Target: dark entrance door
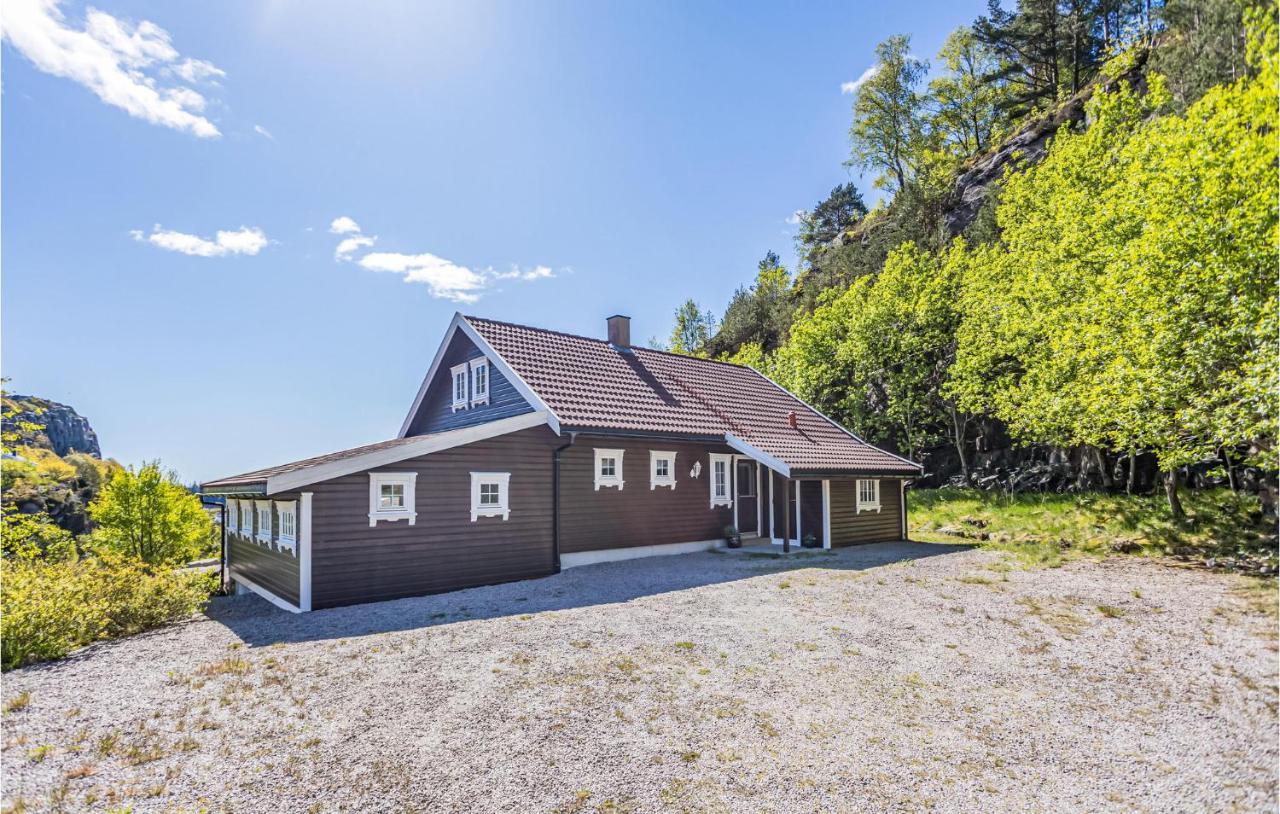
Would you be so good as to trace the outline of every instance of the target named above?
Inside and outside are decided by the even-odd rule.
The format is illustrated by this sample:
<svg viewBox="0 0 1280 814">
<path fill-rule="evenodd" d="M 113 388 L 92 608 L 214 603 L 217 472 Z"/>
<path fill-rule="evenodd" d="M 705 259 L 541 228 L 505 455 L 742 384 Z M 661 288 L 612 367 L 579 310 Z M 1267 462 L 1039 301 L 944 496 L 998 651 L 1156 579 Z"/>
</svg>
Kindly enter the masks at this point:
<svg viewBox="0 0 1280 814">
<path fill-rule="evenodd" d="M 736 472 L 737 493 L 735 503 L 736 523 L 740 532 L 745 533 L 758 534 L 759 506 L 757 464 L 753 461 L 738 461 Z"/>
</svg>

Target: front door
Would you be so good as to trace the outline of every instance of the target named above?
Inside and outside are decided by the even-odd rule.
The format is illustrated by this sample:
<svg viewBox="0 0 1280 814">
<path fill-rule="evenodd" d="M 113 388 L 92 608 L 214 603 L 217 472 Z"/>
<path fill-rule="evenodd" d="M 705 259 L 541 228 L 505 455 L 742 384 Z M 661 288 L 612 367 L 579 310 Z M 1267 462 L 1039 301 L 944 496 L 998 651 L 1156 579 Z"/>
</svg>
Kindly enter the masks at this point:
<svg viewBox="0 0 1280 814">
<path fill-rule="evenodd" d="M 754 461 L 739 460 L 736 465 L 735 479 L 737 492 L 735 502 L 735 520 L 737 527 L 741 533 L 759 534 L 758 480 L 757 465 Z"/>
</svg>

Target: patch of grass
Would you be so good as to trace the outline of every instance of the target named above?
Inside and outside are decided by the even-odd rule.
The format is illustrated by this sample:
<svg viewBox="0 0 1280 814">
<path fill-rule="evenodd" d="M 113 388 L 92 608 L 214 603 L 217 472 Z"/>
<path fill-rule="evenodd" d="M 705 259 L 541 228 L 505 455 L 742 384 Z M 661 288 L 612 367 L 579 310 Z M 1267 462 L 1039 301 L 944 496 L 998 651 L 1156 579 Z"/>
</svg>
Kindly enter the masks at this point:
<svg viewBox="0 0 1280 814">
<path fill-rule="evenodd" d="M 1071 603 L 1057 600 L 1052 600 L 1045 602 L 1027 596 L 1017 598 L 1016 603 L 1027 608 L 1028 614 L 1036 617 L 1064 637 L 1073 637 L 1083 631 L 1087 626 L 1087 622 L 1071 609 Z"/>
<path fill-rule="evenodd" d="M 1097 605 L 1097 610 L 1104 616 L 1111 618 L 1120 618 L 1124 616 L 1126 612 L 1121 608 L 1114 606 L 1103 604 Z"/>
<path fill-rule="evenodd" d="M 34 748 L 27 751 L 26 756 L 28 760 L 34 763 L 41 763 L 52 751 L 53 747 L 50 745 L 42 745 Z"/>
<path fill-rule="evenodd" d="M 4 702 L 4 711 L 7 713 L 17 712 L 26 709 L 30 703 L 31 695 L 29 691 L 24 691 Z"/>
<path fill-rule="evenodd" d="M 1227 489 L 1185 491 L 1182 497 L 1188 516 L 1184 523 L 1173 520 L 1162 495 L 1022 493 L 1010 494 L 969 489 L 945 488 L 912 492 L 909 520 L 912 538 L 944 542 L 966 541 L 1006 552 L 1027 566 L 1056 566 L 1073 557 L 1101 557 L 1115 554 L 1172 555 L 1220 567 L 1227 566 L 1275 574 L 1278 561 L 1273 525 L 1262 521 L 1257 496 L 1234 494 Z"/>
<path fill-rule="evenodd" d="M 221 660 L 205 664 L 197 669 L 196 674 L 205 677 L 212 677 L 224 675 L 242 676 L 248 673 L 251 669 L 250 663 L 242 657 L 236 656 L 230 656 Z"/>
<path fill-rule="evenodd" d="M 967 574 L 955 578 L 955 581 L 967 584 L 984 585 L 990 585 L 995 583 L 995 580 L 985 576 L 979 575 L 971 575 Z"/>
<path fill-rule="evenodd" d="M 695 647 L 695 643 L 688 641 L 680 641 L 675 643 L 674 647 L 678 649 L 686 651 L 692 651 Z"/>
<path fill-rule="evenodd" d="M 64 776 L 67 780 L 80 779 L 86 778 L 92 776 L 96 770 L 96 765 L 90 762 L 85 763 L 66 771 Z"/>
<path fill-rule="evenodd" d="M 696 751 L 685 751 L 680 753 L 679 757 L 684 763 L 689 764 L 696 762 L 700 757 L 700 753 Z"/>
</svg>

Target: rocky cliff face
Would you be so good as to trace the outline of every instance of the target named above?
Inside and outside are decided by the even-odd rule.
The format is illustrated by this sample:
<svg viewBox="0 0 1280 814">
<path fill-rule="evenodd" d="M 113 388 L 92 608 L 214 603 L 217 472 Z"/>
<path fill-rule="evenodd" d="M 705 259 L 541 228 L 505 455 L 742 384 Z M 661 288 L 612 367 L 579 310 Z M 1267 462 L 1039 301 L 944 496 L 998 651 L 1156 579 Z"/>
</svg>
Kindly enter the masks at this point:
<svg viewBox="0 0 1280 814">
<path fill-rule="evenodd" d="M 51 449 L 61 457 L 74 451 L 102 457 L 97 436 L 87 419 L 80 415 L 70 406 L 32 396 L 6 395 L 6 401 L 11 402 L 18 412 L 13 416 L 4 420 L 6 430 L 24 420 L 43 426 L 39 432 L 23 434 L 23 444 Z"/>
</svg>

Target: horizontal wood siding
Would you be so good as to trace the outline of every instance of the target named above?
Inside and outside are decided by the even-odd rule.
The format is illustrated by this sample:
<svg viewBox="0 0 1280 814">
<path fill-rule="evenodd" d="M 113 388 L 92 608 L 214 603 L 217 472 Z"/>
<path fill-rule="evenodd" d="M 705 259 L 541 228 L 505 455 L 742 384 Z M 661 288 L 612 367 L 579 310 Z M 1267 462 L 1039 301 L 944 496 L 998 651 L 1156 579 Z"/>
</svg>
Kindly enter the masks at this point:
<svg viewBox="0 0 1280 814">
<path fill-rule="evenodd" d="M 899 479 L 880 479 L 880 511 L 856 512 L 856 479 L 831 479 L 831 522 L 833 547 L 871 542 L 894 541 L 902 539 L 902 528 L 903 510 Z"/>
<path fill-rule="evenodd" d="M 417 472 L 415 490 L 417 518 L 412 526 L 405 520 L 368 525 L 370 475 L 365 471 L 312 486 L 312 577 L 313 607 L 320 608 L 426 594 L 547 575 L 553 571 L 551 466 L 553 448 L 564 442 L 545 427 L 537 427 L 377 468 L 381 471 Z M 471 471 L 509 472 L 509 519 L 490 517 L 471 518 Z"/>
<path fill-rule="evenodd" d="M 734 521 L 730 507 L 710 508 L 710 453 L 732 453 L 727 446 L 681 442 L 657 438 L 649 440 L 578 436 L 575 445 L 562 452 L 561 481 L 561 552 L 566 553 L 722 539 L 724 527 Z M 594 451 L 596 447 L 625 450 L 622 463 L 625 485 L 621 491 L 612 487 L 594 488 Z M 649 450 L 676 451 L 676 487 L 650 489 Z M 697 480 L 688 475 L 696 461 L 702 464 Z"/>
<path fill-rule="evenodd" d="M 288 551 L 282 551 L 258 541 L 256 537 L 257 513 L 255 504 L 253 513 L 254 529 L 241 533 L 228 533 L 227 566 L 232 579 L 239 575 L 296 606 L 299 602 L 299 559 Z M 273 509 L 272 516 L 273 520 L 272 539 L 277 539 L 279 532 L 279 514 Z M 272 496 L 273 500 L 299 500 L 298 494 L 281 494 Z M 300 504 L 296 504 L 299 526 L 301 522 Z"/>
<path fill-rule="evenodd" d="M 481 352 L 466 335 L 459 331 L 453 337 L 443 357 L 434 381 L 430 385 L 421 405 L 409 428 L 408 435 L 421 435 L 472 426 L 533 411 L 533 409 L 516 390 L 510 381 L 490 363 L 489 368 L 489 403 L 454 411 L 452 407 L 452 366 L 483 356 Z"/>
<path fill-rule="evenodd" d="M 823 523 L 822 482 L 817 480 L 797 481 L 800 485 L 802 523 L 800 541 L 812 534 L 819 546 L 823 545 Z"/>
</svg>

